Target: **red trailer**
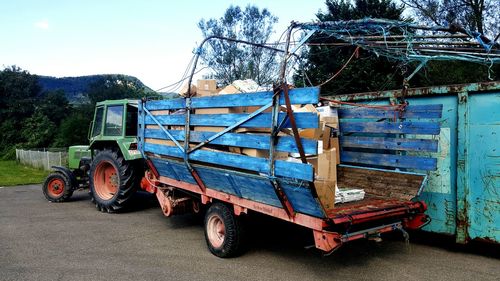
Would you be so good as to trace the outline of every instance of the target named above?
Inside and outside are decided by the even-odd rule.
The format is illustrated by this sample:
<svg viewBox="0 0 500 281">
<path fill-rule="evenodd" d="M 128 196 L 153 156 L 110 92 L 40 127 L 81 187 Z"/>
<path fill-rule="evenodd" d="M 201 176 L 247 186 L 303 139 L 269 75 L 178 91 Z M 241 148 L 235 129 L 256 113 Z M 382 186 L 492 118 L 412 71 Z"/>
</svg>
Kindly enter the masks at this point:
<svg viewBox="0 0 500 281">
<path fill-rule="evenodd" d="M 295 132 L 300 128 L 319 128 L 318 114 L 306 112 L 292 112 L 292 104 L 316 104 L 319 100 L 319 88 L 290 89 L 286 84 L 274 91 L 139 102 L 138 145 L 149 167 L 141 183 L 141 188 L 156 195 L 166 216 L 208 208 L 205 218 L 205 233 L 208 249 L 219 258 L 237 255 L 242 247 L 241 217 L 257 212 L 287 221 L 311 229 L 318 249 L 329 254 L 344 243 L 361 238 L 379 239 L 381 233 L 419 228 L 430 220 L 425 213 L 426 205 L 417 198 L 425 185 L 426 174 L 403 171 L 408 169 L 424 171 L 435 169 L 437 159 L 410 154 L 414 151 L 437 151 L 437 142 L 425 137 L 404 138 L 406 136 L 439 135 L 439 123 L 431 121 L 442 114 L 439 106 L 373 107 L 344 105 L 339 108 L 341 148 L 341 163 L 338 167 L 338 187 L 363 188 L 367 195 L 360 201 L 333 205 L 328 203 L 332 198 L 316 179 L 314 167 L 305 160 L 304 154 L 318 154 L 318 140 L 278 134 L 280 130 L 288 129 Z M 254 157 L 231 152 L 231 147 L 249 148 L 269 151 L 266 157 Z M 299 153 L 303 161 L 299 162 L 275 159 L 276 152 Z M 198 109 L 226 108 L 228 113 L 198 114 Z M 254 112 L 232 113 L 232 109 L 249 106 L 256 107 Z M 287 112 L 280 111 L 279 104 L 286 105 Z M 363 145 L 375 148 L 368 153 Z M 359 143 L 356 145 L 347 145 L 346 141 Z M 219 131 L 208 131 L 215 126 Z M 258 129 L 260 133 L 251 133 Z"/>
</svg>

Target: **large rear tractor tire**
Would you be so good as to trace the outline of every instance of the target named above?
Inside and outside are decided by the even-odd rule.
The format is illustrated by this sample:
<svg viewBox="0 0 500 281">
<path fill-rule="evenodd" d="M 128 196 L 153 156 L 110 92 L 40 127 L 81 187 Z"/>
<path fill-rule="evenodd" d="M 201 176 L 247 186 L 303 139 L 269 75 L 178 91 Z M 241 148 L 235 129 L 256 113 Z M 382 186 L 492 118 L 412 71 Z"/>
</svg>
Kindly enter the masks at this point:
<svg viewBox="0 0 500 281">
<path fill-rule="evenodd" d="M 243 251 L 245 230 L 244 232 L 244 225 L 241 218 L 235 215 L 233 211 L 227 205 L 220 203 L 215 203 L 207 210 L 204 223 L 205 227 L 205 237 L 207 245 L 211 253 L 218 257 L 224 258 L 228 258 L 240 255 Z"/>
<path fill-rule="evenodd" d="M 119 211 L 127 206 L 136 190 L 138 176 L 137 178 L 134 164 L 125 160 L 117 151 L 111 150 L 101 150 L 96 156 L 92 162 L 90 169 L 90 175 L 89 179 L 90 185 L 90 192 L 97 209 L 103 212 L 109 213 Z"/>
<path fill-rule="evenodd" d="M 49 174 L 44 183 L 42 189 L 44 195 L 48 201 L 53 202 L 64 202 L 68 200 L 72 196 L 73 192 L 73 188 L 71 185 L 71 180 L 61 173 L 55 172 L 50 174 Z"/>
</svg>

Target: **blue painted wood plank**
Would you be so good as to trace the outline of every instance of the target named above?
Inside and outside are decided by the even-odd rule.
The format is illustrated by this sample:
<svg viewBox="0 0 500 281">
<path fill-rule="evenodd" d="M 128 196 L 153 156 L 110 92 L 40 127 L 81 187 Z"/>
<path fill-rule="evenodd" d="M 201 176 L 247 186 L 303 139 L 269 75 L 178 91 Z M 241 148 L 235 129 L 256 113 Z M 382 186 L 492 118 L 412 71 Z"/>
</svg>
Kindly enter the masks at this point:
<svg viewBox="0 0 500 281">
<path fill-rule="evenodd" d="M 266 92 L 247 93 L 235 94 L 220 95 L 205 97 L 192 97 L 191 108 L 213 108 L 230 107 L 253 106 L 262 106 L 272 102 L 273 93 L 271 90 Z M 289 94 L 291 104 L 316 104 L 319 100 L 319 87 L 309 87 L 307 88 L 290 89 Z M 168 110 L 185 108 L 185 99 L 181 98 L 176 99 L 155 101 L 146 102 L 146 108 L 150 110 Z M 280 98 L 280 104 L 285 104 L 284 95 L 281 91 Z"/>
<path fill-rule="evenodd" d="M 407 168 L 421 170 L 436 170 L 437 166 L 437 160 L 434 158 L 411 156 L 397 155 L 385 154 L 342 151 L 340 155 L 340 159 L 342 163 L 360 164 L 381 166 L 399 168 Z"/>
<path fill-rule="evenodd" d="M 341 147 L 365 148 L 374 149 L 400 150 L 407 151 L 413 151 L 438 152 L 438 140 L 424 139 L 396 138 L 370 137 L 340 136 L 340 143 Z"/>
<path fill-rule="evenodd" d="M 207 187 L 215 190 L 224 192 L 250 200 L 281 208 L 282 206 L 274 191 L 273 187 L 268 179 L 257 176 L 249 176 L 228 170 L 224 170 L 194 165 L 194 169 L 198 172 L 202 180 Z M 310 190 L 306 185 L 298 183 L 296 185 L 279 181 L 281 185 L 288 197 L 295 211 L 301 213 L 318 217 L 324 217 L 320 207 L 312 196 Z M 169 177 L 169 170 L 175 169 L 180 178 L 189 178 L 190 176 L 184 164 L 180 162 L 152 157 L 150 158 L 161 175 Z M 188 182 L 193 183 L 190 179 Z"/>
<path fill-rule="evenodd" d="M 343 133 L 380 133 L 403 134 L 413 134 L 436 135 L 440 134 L 440 126 L 438 122 L 419 122 L 406 121 L 402 122 L 340 122 L 340 131 Z"/>
<path fill-rule="evenodd" d="M 380 118 L 395 118 L 395 111 L 391 109 L 390 110 L 384 109 L 373 108 L 355 107 L 343 107 L 338 109 L 339 118 L 352 119 Z M 402 113 L 396 112 L 396 118 L 441 118 L 443 105 L 441 104 L 431 104 L 429 105 L 409 105 Z"/>
<path fill-rule="evenodd" d="M 322 218 L 324 215 L 320 205 L 318 203 L 314 198 L 309 188 L 302 187 L 298 187 L 290 184 L 280 182 L 281 186 L 286 194 L 293 207 L 295 211 L 302 213 L 308 214 L 313 216 Z"/>
<path fill-rule="evenodd" d="M 164 176 L 165 176 L 173 179 L 192 183 L 194 180 L 191 175 L 189 178 L 185 177 L 183 177 L 182 173 L 180 176 L 176 173 L 169 161 L 160 161 L 160 159 L 151 157 L 149 159 L 151 160 L 153 164 L 163 177 Z"/>
<path fill-rule="evenodd" d="M 198 167 L 194 167 L 200 177 L 206 186 L 219 191 L 231 194 L 236 196 L 240 196 L 239 187 L 233 183 L 232 175 L 229 173 L 213 172 L 213 170 Z"/>
<path fill-rule="evenodd" d="M 234 94 L 205 97 L 195 98 L 192 101 L 192 108 L 207 108 L 228 107 L 251 106 L 262 106 L 272 102 L 273 92 L 268 91 L 266 92 L 250 93 Z M 299 88 L 290 90 L 289 95 L 291 104 L 316 104 L 319 100 L 319 87 L 310 87 L 308 88 Z M 280 104 L 285 104 L 284 94 L 281 91 L 280 96 Z"/>
<path fill-rule="evenodd" d="M 231 133 L 226 133 L 210 142 L 210 144 L 222 145 L 239 147 L 260 149 L 267 150 L 270 148 L 270 138 L 269 134 L 253 134 Z M 278 142 L 276 146 L 276 150 L 286 152 L 299 153 L 294 138 L 290 136 L 278 136 Z M 218 133 L 215 132 L 192 131 L 190 133 L 190 141 L 193 143 L 198 143 L 202 142 Z M 317 154 L 317 146 L 318 144 L 316 140 L 302 138 L 301 141 L 306 154 Z M 148 138 L 171 140 L 165 133 L 158 129 L 146 129 L 145 137 Z M 177 141 L 184 141 L 184 131 L 178 130 L 168 130 Z"/>
<path fill-rule="evenodd" d="M 163 100 L 147 101 L 145 104 L 145 108 L 149 110 L 169 110 L 185 108 L 185 98 L 176 98 L 174 99 Z"/>
<path fill-rule="evenodd" d="M 191 115 L 191 126 L 203 126 L 226 127 L 231 125 L 243 119 L 247 118 L 250 114 L 195 114 Z M 295 118 L 298 128 L 318 128 L 319 124 L 319 116 L 315 113 L 305 112 L 307 113 L 294 113 Z M 261 113 L 241 125 L 240 127 L 249 128 L 270 128 L 272 123 L 271 113 Z M 163 125 L 185 125 L 185 114 L 179 115 L 158 115 L 154 117 Z M 144 122 L 149 125 L 154 125 L 156 124 L 149 115 Z M 286 113 L 279 113 L 279 123 L 286 117 Z M 291 126 L 289 120 L 288 120 L 283 123 L 283 128 L 287 128 Z"/>
<path fill-rule="evenodd" d="M 242 198 L 251 200 L 267 204 L 277 207 L 282 207 L 282 206 L 274 190 L 270 180 L 266 179 L 249 177 L 242 175 L 236 174 L 232 174 L 232 179 L 240 193 Z"/>
<path fill-rule="evenodd" d="M 267 174 L 269 171 L 269 163 L 267 159 L 247 156 L 245 155 L 226 153 L 218 151 L 196 150 L 189 155 L 190 160 L 198 161 L 213 164 L 238 168 Z M 275 174 L 278 176 L 310 181 L 314 180 L 313 166 L 309 164 L 297 163 L 278 160 L 275 163 Z M 177 147 L 160 145 L 157 144 L 145 143 L 144 147 L 144 151 L 162 155 L 165 155 L 179 158 L 183 158 L 183 153 Z"/>
</svg>

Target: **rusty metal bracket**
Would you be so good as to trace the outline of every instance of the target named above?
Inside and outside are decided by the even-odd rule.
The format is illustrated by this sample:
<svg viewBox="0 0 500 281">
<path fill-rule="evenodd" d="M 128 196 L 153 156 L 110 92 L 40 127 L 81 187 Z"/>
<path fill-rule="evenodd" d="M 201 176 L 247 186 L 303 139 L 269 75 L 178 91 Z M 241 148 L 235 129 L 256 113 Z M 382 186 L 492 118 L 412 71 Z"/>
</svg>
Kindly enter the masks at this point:
<svg viewBox="0 0 500 281">
<path fill-rule="evenodd" d="M 292 218 L 295 216 L 295 212 L 293 207 L 286 194 L 276 179 L 272 179 L 271 182 L 275 191 L 275 192 L 283 207 L 289 217 Z"/>
<path fill-rule="evenodd" d="M 284 84 L 283 87 L 283 91 L 286 105 L 287 115 L 289 119 L 295 141 L 302 163 L 306 164 L 307 162 L 301 139 L 299 134 L 292 108 L 291 109 L 291 104 L 288 91 L 289 90 L 288 85 Z M 314 182 L 309 182 L 309 188 L 313 197 L 319 205 L 324 215 L 326 216 L 326 209 L 320 200 L 319 200 L 317 191 Z"/>
<path fill-rule="evenodd" d="M 288 85 L 284 84 L 283 86 L 282 84 L 286 106 L 287 114 L 292 130 L 295 141 L 302 163 L 307 163 L 307 159 L 306 159 L 303 147 L 298 130 L 296 123 L 295 116 L 293 115 L 293 111 L 291 107 L 291 104 L 288 91 L 289 89 Z"/>
<path fill-rule="evenodd" d="M 273 107 L 272 114 L 272 125 L 270 137 L 269 160 L 269 177 L 274 190 L 283 207 L 289 218 L 293 218 L 295 215 L 295 211 L 286 194 L 280 185 L 275 176 L 275 162 L 274 158 L 275 152 L 275 146 L 277 142 L 278 133 L 279 129 L 278 123 L 279 117 L 279 109 L 280 88 L 275 88 L 273 97 L 272 106 Z"/>
<path fill-rule="evenodd" d="M 279 118 L 280 107 L 279 100 L 280 102 L 281 87 L 275 87 L 274 92 L 272 104 L 272 128 L 269 141 L 270 141 L 269 156 L 269 171 L 271 182 L 275 192 L 283 207 L 290 219 L 293 219 L 295 216 L 295 212 L 293 207 L 286 194 L 280 185 L 275 176 L 275 150 L 278 138 L 279 127 L 283 124 L 278 124 Z M 281 82 L 281 85 L 285 84 L 285 77 L 287 61 L 290 53 L 289 54 L 290 37 L 291 39 L 292 28 L 290 27 L 287 33 L 287 36 L 285 52 L 281 68 L 280 78 Z"/>
<path fill-rule="evenodd" d="M 186 120 L 185 124 L 184 153 L 184 162 L 187 168 L 193 177 L 201 191 L 203 195 L 204 194 L 207 188 L 195 169 L 193 168 L 189 162 L 189 152 L 188 154 L 190 139 L 190 127 L 191 105 L 191 98 L 188 97 L 184 100 L 186 100 Z"/>
</svg>

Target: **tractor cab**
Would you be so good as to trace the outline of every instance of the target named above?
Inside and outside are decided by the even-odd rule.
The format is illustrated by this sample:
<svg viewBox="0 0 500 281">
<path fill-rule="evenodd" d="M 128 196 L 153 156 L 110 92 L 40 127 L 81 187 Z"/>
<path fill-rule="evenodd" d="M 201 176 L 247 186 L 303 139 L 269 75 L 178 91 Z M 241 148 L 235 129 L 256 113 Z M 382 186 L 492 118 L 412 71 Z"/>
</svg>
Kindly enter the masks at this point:
<svg viewBox="0 0 500 281">
<path fill-rule="evenodd" d="M 90 128 L 88 137 L 90 142 L 90 150 L 97 150 L 112 147 L 117 147 L 121 152 L 125 160 L 132 160 L 142 158 L 141 152 L 137 149 L 137 127 L 138 105 L 138 100 L 132 100 L 125 99 L 121 100 L 109 100 L 97 103 L 96 106 L 93 120 Z"/>
</svg>

